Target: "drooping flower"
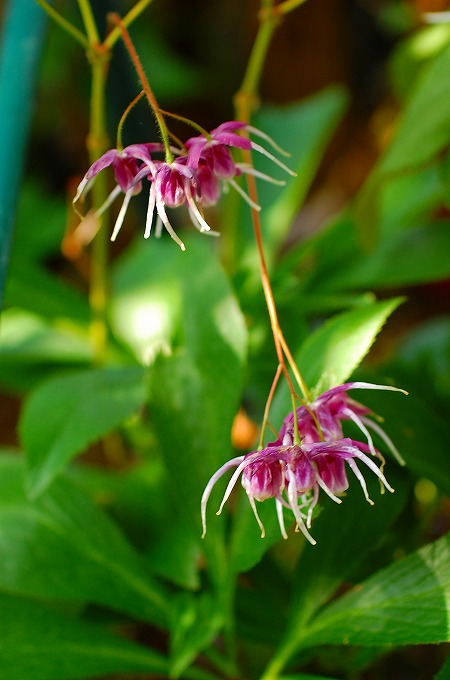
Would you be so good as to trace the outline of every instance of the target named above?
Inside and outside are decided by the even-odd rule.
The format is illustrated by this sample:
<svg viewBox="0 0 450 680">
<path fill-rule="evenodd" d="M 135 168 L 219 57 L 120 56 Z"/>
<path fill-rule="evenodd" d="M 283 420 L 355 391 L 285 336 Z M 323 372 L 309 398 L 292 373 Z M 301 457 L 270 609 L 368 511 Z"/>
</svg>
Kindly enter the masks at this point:
<svg viewBox="0 0 450 680">
<path fill-rule="evenodd" d="M 259 208 L 233 179 L 243 174 L 252 174 L 268 182 L 283 185 L 284 181 L 278 180 L 258 171 L 252 166 L 246 163 L 235 162 L 229 149 L 234 148 L 247 151 L 254 150 L 267 157 L 289 174 L 295 176 L 295 173 L 264 147 L 256 143 L 247 136 L 239 135 L 237 131 L 251 133 L 262 138 L 284 155 L 284 153 L 275 143 L 272 139 L 256 128 L 239 121 L 228 121 L 211 131 L 208 136 L 202 135 L 190 138 L 186 141 L 185 145 L 188 151 L 187 160 L 189 166 L 198 170 L 205 166 L 210 169 L 208 180 L 205 179 L 206 194 L 211 195 L 213 191 L 206 182 L 214 182 L 217 187 L 217 180 L 225 181 L 238 191 L 245 200 L 254 208 Z"/>
<path fill-rule="evenodd" d="M 320 440 L 333 441 L 343 438 L 343 421 L 353 421 L 366 438 L 371 454 L 375 456 L 375 448 L 369 430 L 375 431 L 385 443 L 400 464 L 404 464 L 403 460 L 392 441 L 380 426 L 372 418 L 366 417 L 372 414 L 370 409 L 350 397 L 347 392 L 354 389 L 361 389 L 395 391 L 405 392 L 395 387 L 362 382 L 349 382 L 331 389 L 323 393 L 307 406 L 303 405 L 297 409 L 298 426 L 303 443 L 312 443 Z M 280 437 L 284 443 L 292 443 L 294 439 L 294 418 L 292 412 L 284 420 L 280 433 Z"/>
<path fill-rule="evenodd" d="M 201 505 L 203 536 L 206 532 L 206 509 L 210 494 L 217 481 L 231 468 L 236 467 L 226 489 L 217 514 L 219 514 L 240 477 L 263 537 L 265 532 L 257 511 L 256 502 L 274 498 L 282 537 L 287 538 L 283 515 L 283 507 L 291 508 L 296 522 L 296 530 L 300 530 L 311 543 L 315 543 L 310 533 L 313 511 L 318 502 L 320 489 L 334 501 L 341 504 L 340 497 L 348 487 L 347 467 L 352 471 L 359 483 L 368 502 L 373 504 L 369 496 L 365 480 L 357 464 L 358 459 L 379 479 L 383 487 L 393 492 L 382 470 L 384 459 L 374 445 L 367 426 L 378 433 L 400 462 L 404 463 L 388 435 L 367 417 L 371 410 L 348 397 L 347 391 L 351 389 L 396 389 L 391 387 L 354 382 L 339 386 L 322 394 L 310 404 L 297 408 L 299 443 L 295 442 L 293 412 L 286 417 L 277 440 L 262 449 L 233 459 L 224 464 L 210 479 L 203 494 Z M 367 438 L 367 444 L 344 436 L 341 425 L 343 420 L 353 420 Z M 381 460 L 381 467 L 377 466 L 373 458 Z"/>
<path fill-rule="evenodd" d="M 277 148 L 273 141 L 261 132 L 250 126 L 236 121 L 230 121 L 221 125 L 210 133 L 191 138 L 179 148 L 170 146 L 170 151 L 174 159 L 169 163 L 164 145 L 160 143 L 133 144 L 122 149 L 110 149 L 91 165 L 78 187 L 73 204 L 86 197 L 100 171 L 112 166 L 116 181 L 116 185 L 102 205 L 95 211 L 95 217 L 99 217 L 122 192 L 124 198 L 113 229 L 111 240 L 115 240 L 121 228 L 131 198 L 142 191 L 144 179 L 150 182 L 149 199 L 144 237 L 148 238 L 151 232 L 154 215 L 156 211 L 156 234 L 160 235 L 163 226 L 183 251 L 185 246 L 174 230 L 167 215 L 166 208 L 176 208 L 186 204 L 193 225 L 201 232 L 216 235 L 211 229 L 203 214 L 203 207 L 215 205 L 220 197 L 223 181 L 233 186 L 253 208 L 260 209 L 234 180 L 237 176 L 247 173 L 277 184 L 285 183 L 261 173 L 248 164 L 235 162 L 230 153 L 231 147 L 243 150 L 254 150 L 268 157 L 290 174 L 296 175 L 272 154 L 254 141 L 237 133 L 241 131 L 259 136 Z M 166 156 L 166 160 L 161 160 L 161 154 Z"/>
<path fill-rule="evenodd" d="M 97 210 L 94 216 L 99 217 L 113 202 L 121 193 L 125 194 L 123 203 L 118 215 L 111 240 L 115 240 L 117 234 L 123 222 L 130 200 L 142 190 L 142 182 L 139 176 L 143 165 L 150 169 L 154 167 L 151 153 L 163 151 L 163 145 L 159 143 L 132 144 L 121 150 L 110 149 L 91 165 L 78 187 L 73 201 L 73 205 L 86 196 L 101 171 L 111 166 L 113 170 L 117 184 L 102 205 Z"/>
</svg>

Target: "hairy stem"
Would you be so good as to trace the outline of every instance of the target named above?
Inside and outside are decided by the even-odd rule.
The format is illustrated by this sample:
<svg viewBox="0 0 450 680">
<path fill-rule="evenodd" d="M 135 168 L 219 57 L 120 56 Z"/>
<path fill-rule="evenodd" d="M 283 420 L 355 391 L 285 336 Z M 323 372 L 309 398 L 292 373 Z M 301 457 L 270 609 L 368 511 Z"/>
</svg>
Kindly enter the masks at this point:
<svg viewBox="0 0 450 680">
<path fill-rule="evenodd" d="M 173 160 L 173 155 L 170 149 L 170 138 L 168 129 L 144 70 L 130 36 L 125 26 L 119 16 L 115 13 L 110 13 L 109 17 L 117 26 L 121 33 L 123 41 L 126 47 L 137 73 L 148 102 L 153 112 L 160 131 L 165 150 L 166 162 L 170 164 Z"/>
</svg>

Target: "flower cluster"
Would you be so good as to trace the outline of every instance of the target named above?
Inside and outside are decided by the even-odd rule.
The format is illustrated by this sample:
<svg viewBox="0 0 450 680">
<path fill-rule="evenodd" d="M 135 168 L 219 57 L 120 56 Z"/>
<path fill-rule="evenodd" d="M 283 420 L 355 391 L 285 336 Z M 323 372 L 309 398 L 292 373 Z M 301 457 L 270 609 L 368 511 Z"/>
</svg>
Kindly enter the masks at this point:
<svg viewBox="0 0 450 680">
<path fill-rule="evenodd" d="M 182 148 L 171 147 L 170 152 L 173 158 L 170 162 L 154 157 L 167 151 L 161 143 L 150 143 L 134 144 L 121 149 L 111 149 L 101 156 L 89 169 L 79 185 L 73 203 L 86 196 L 99 172 L 108 167 L 112 166 L 117 184 L 102 206 L 96 212 L 97 218 L 109 207 L 118 195 L 124 193 L 124 199 L 113 230 L 111 240 L 115 240 L 123 222 L 131 198 L 142 190 L 143 181 L 148 180 L 150 184 L 148 207 L 144 238 L 150 237 L 154 216 L 156 210 L 156 234 L 160 235 L 163 225 L 183 251 L 186 247 L 176 234 L 167 216 L 166 207 L 175 208 L 184 205 L 188 207 L 190 218 L 195 227 L 202 232 L 213 233 L 203 215 L 203 207 L 217 204 L 223 185 L 229 185 L 236 189 L 253 208 L 259 209 L 236 182 L 235 178 L 243 174 L 252 174 L 267 181 L 277 184 L 285 183 L 255 170 L 251 164 L 235 162 L 229 149 L 235 148 L 247 151 L 253 150 L 266 156 L 291 175 L 296 174 L 265 148 L 249 138 L 250 134 L 259 136 L 283 154 L 272 140 L 257 129 L 238 121 L 228 121 L 210 132 L 188 139 Z M 237 133 L 242 131 L 246 136 Z"/>
<path fill-rule="evenodd" d="M 329 390 L 321 395 L 310 404 L 301 406 L 285 418 L 277 439 L 262 449 L 233 459 L 224 464 L 212 477 L 205 488 L 201 504 L 203 536 L 206 532 L 206 506 L 213 487 L 221 476 L 231 468 L 236 467 L 227 487 L 219 509 L 219 515 L 240 476 L 263 537 L 265 533 L 254 502 L 274 498 L 282 537 L 287 538 L 283 515 L 283 507 L 290 508 L 294 515 L 297 531 L 301 531 L 311 543 L 316 543 L 308 531 L 311 526 L 313 511 L 318 501 L 320 489 L 336 502 L 341 503 L 339 496 L 343 494 L 349 485 L 346 466 L 353 472 L 361 486 L 367 501 L 372 504 L 364 478 L 357 464 L 358 460 L 369 468 L 379 479 L 384 488 L 393 491 L 382 471 L 384 459 L 374 445 L 370 431 L 376 432 L 402 465 L 403 460 L 391 440 L 378 424 L 370 416 L 370 409 L 350 398 L 347 392 L 352 389 L 374 389 L 402 391 L 392 387 L 360 382 L 350 382 Z M 357 441 L 344 436 L 342 421 L 352 421 L 364 435 L 366 442 Z M 373 458 L 381 460 L 380 468 L 375 463 Z"/>
</svg>

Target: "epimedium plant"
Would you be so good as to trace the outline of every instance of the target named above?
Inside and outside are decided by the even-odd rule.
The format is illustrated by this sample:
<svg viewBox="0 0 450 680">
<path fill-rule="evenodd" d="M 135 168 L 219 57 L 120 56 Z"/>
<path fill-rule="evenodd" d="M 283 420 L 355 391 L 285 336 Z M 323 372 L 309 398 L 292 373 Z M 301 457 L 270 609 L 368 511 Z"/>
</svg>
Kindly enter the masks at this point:
<svg viewBox="0 0 450 680">
<path fill-rule="evenodd" d="M 38 0 L 32 11 L 53 21 L 86 52 L 91 73 L 89 167 L 72 197 L 80 223 L 65 241 L 89 251 L 89 289 L 85 294 L 44 267 L 44 259 L 61 241 L 64 209 L 24 186 L 29 209 L 19 212 L 5 295 L 0 353 L 3 386 L 25 396 L 18 429 L 24 456 L 5 448 L 0 459 L 0 663 L 6 678 L 56 680 L 116 675 L 201 679 L 226 678 L 296 679 L 358 677 L 395 647 L 449 642 L 450 547 L 447 533 L 430 537 L 415 516 L 414 480 L 434 489 L 431 504 L 450 491 L 443 411 L 450 395 L 448 382 L 438 381 L 449 344 L 441 330 L 430 331 L 429 355 L 442 359 L 421 364 L 425 344 L 412 334 L 403 356 L 374 369 L 361 364 L 382 327 L 405 298 L 390 291 L 446 278 L 450 273 L 448 221 L 435 210 L 445 204 L 447 177 L 448 103 L 442 95 L 448 65 L 450 33 L 445 23 L 420 30 L 435 47 L 422 64 L 414 60 L 414 42 L 404 41 L 394 63 L 399 94 L 404 71 L 415 80 L 396 133 L 353 205 L 296 247 L 280 250 L 308 191 L 329 140 L 345 110 L 346 94 L 334 87 L 288 108 L 255 107 L 260 79 L 271 37 L 282 18 L 302 4 L 302 0 L 261 0 L 259 27 L 236 100 L 235 118 L 209 130 L 179 114 L 161 109 L 137 52 L 130 33 L 152 0 L 139 0 L 122 18 L 112 12 L 104 40 L 89 0 L 78 0 L 81 28 L 46 0 Z M 136 72 L 137 93 L 117 125 L 116 147 L 107 149 L 106 88 L 111 52 L 123 42 Z M 23 3 L 10 1 L 4 29 L 4 63 L 37 27 L 22 20 Z M 27 113 L 25 105 L 20 126 L 7 132 L 18 138 L 12 184 L 1 195 L 5 254 L 10 233 Z M 122 144 L 132 108 L 145 98 L 157 137 Z M 147 195 L 140 233 L 111 262 L 109 240 L 121 241 L 137 194 Z M 72 460 L 101 440 L 105 464 L 100 468 Z M 9 105 L 32 98 L 34 71 L 30 64 L 25 92 L 9 91 Z M 262 427 L 238 442 L 249 413 Z M 171 131 L 174 122 L 192 134 L 183 141 Z M 40 205 L 46 221 L 34 228 L 36 205 Z M 13 74 L 3 69 L 1 87 Z M 114 213 L 117 198 L 123 194 L 122 206 Z M 448 662 L 436 676 L 446 678 Z M 371 289 L 390 292 L 376 298 Z"/>
</svg>

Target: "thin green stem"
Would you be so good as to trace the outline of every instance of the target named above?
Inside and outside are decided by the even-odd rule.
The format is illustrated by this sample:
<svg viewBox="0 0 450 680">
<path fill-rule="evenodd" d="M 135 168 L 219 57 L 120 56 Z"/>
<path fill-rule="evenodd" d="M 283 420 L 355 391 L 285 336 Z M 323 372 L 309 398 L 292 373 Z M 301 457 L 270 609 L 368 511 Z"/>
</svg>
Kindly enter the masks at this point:
<svg viewBox="0 0 450 680">
<path fill-rule="evenodd" d="M 89 43 L 85 35 L 77 28 L 67 20 L 45 0 L 35 0 L 55 23 L 56 23 L 67 33 L 73 37 L 84 49 L 88 49 Z"/>
<path fill-rule="evenodd" d="M 108 267 L 108 230 L 104 228 L 99 228 L 92 244 L 91 261 L 91 272 L 89 297 L 92 315 L 91 328 L 91 336 L 94 352 L 94 363 L 101 366 L 106 359 L 107 327 L 106 318 Z M 109 53 L 101 51 L 92 51 L 91 56 L 92 78 L 90 108 L 90 126 L 87 143 L 91 164 L 103 154 L 107 147 L 107 142 L 105 118 L 105 94 L 106 80 L 109 62 Z M 92 188 L 93 204 L 97 208 L 103 204 L 107 196 L 107 190 L 106 177 L 100 172 Z M 104 220 L 105 215 L 98 219 Z"/>
<path fill-rule="evenodd" d="M 240 88 L 235 97 L 235 102 L 238 113 L 238 119 L 244 122 L 248 122 L 254 109 L 256 108 L 258 101 L 258 90 L 264 64 L 273 34 L 279 22 L 277 15 L 272 11 L 273 0 L 265 0 L 262 4 L 259 27 Z"/>
<path fill-rule="evenodd" d="M 127 107 L 122 115 L 118 125 L 117 131 L 116 142 L 116 148 L 119 150 L 123 149 L 122 136 L 122 131 L 125 121 L 128 116 L 130 112 L 138 102 L 145 94 L 143 89 L 133 100 Z"/>
<path fill-rule="evenodd" d="M 99 34 L 93 13 L 91 5 L 89 0 L 78 0 L 78 4 L 85 28 L 89 44 L 92 47 L 100 43 L 100 39 Z"/>
<path fill-rule="evenodd" d="M 120 17 L 115 13 L 111 13 L 109 17 L 118 27 L 121 33 L 123 41 L 127 49 L 141 83 L 149 104 L 153 112 L 160 131 L 165 150 L 165 159 L 167 163 L 172 163 L 174 158 L 170 146 L 170 137 L 168 129 L 151 87 L 145 73 L 138 55 L 131 40 L 130 36 Z"/>
<path fill-rule="evenodd" d="M 279 378 L 282 372 L 282 368 L 281 364 L 278 364 L 274 379 L 272 383 L 266 403 L 264 413 L 260 436 L 258 444 L 258 449 L 263 449 L 264 436 L 266 427 L 268 422 L 270 409 L 275 391 L 278 384 Z"/>
<path fill-rule="evenodd" d="M 306 2 L 306 0 L 285 0 L 275 7 L 274 10 L 277 14 L 287 14 L 292 11 Z"/>
</svg>

